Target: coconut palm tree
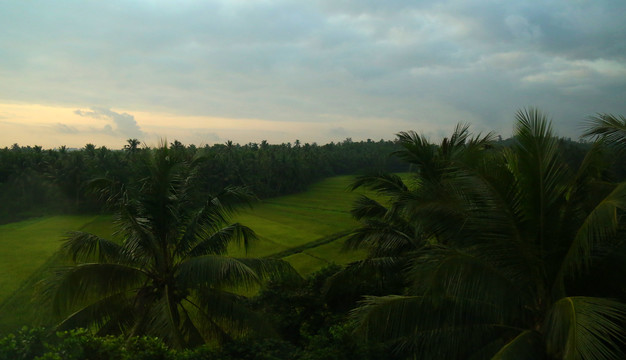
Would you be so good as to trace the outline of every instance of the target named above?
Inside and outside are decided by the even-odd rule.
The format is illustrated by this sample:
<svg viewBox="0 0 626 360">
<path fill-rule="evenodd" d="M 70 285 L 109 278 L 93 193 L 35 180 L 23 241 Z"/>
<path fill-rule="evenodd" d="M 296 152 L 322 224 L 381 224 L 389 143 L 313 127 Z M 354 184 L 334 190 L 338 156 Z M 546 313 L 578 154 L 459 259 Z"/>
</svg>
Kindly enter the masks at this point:
<svg viewBox="0 0 626 360">
<path fill-rule="evenodd" d="M 441 207 L 443 197 L 448 197 L 444 179 L 446 174 L 456 171 L 463 171 L 473 167 L 476 162 L 489 156 L 493 151 L 493 134 L 471 136 L 468 124 L 459 124 L 455 128 L 451 136 L 445 138 L 437 145 L 430 143 L 427 138 L 414 132 L 402 132 L 398 134 L 398 143 L 403 149 L 392 153 L 410 164 L 414 176 L 406 178 L 395 174 L 383 173 L 359 176 L 351 186 L 352 191 L 362 188 L 378 194 L 376 199 L 363 195 L 356 200 L 351 211 L 354 218 L 363 224 L 350 235 L 345 243 L 344 250 L 352 250 L 365 249 L 368 253 L 367 258 L 350 264 L 331 278 L 329 284 L 328 295 L 332 298 L 342 297 L 347 299 L 347 292 L 360 293 L 366 288 L 372 292 L 372 285 L 377 285 L 379 293 L 402 286 L 403 278 L 398 276 L 411 258 L 415 250 L 422 248 L 431 236 L 435 236 L 436 229 L 426 229 L 422 226 L 425 222 L 417 223 L 410 218 L 418 211 L 414 207 L 419 203 L 421 217 L 431 216 L 437 219 L 448 219 L 452 222 L 448 228 L 453 228 L 454 221 L 451 213 L 445 207 Z M 382 204 L 377 199 L 386 199 Z"/>
<path fill-rule="evenodd" d="M 514 145 L 497 152 L 484 152 L 465 161 L 445 161 L 439 172 L 417 169 L 414 184 L 391 196 L 389 209 L 379 220 L 403 218 L 415 231 L 405 235 L 416 245 L 403 254 L 408 259 L 402 275 L 407 285 L 403 294 L 378 297 L 367 297 L 353 313 L 359 332 L 367 338 L 387 342 L 400 353 L 422 359 L 623 359 L 620 349 L 625 340 L 626 304 L 612 298 L 625 294 L 611 293 L 616 288 L 602 279 L 593 279 L 585 274 L 610 262 L 614 269 L 624 270 L 624 224 L 621 217 L 626 206 L 626 183 L 611 185 L 597 180 L 593 166 L 594 149 L 578 169 L 570 169 L 560 159 L 558 142 L 545 115 L 534 109 L 518 112 Z M 392 244 L 383 236 L 372 236 L 369 241 L 376 244 Z M 424 148 L 422 138 L 411 137 L 416 148 Z M 411 149 L 406 146 L 405 160 L 411 158 Z"/>
<path fill-rule="evenodd" d="M 181 157 L 173 156 L 165 143 L 159 148 L 141 153 L 140 169 L 135 169 L 143 175 L 136 183 L 126 184 L 122 192 L 108 195 L 117 208 L 118 235 L 123 239 L 120 243 L 83 232 L 72 232 L 61 247 L 74 264 L 58 270 L 46 283 L 44 289 L 56 314 L 61 316 L 59 328 L 86 326 L 97 330 L 99 334 L 122 333 L 128 336 L 147 334 L 157 336 L 175 347 L 185 347 L 216 339 L 225 340 L 235 333 L 261 327 L 264 322 L 241 305 L 241 297 L 232 292 L 238 288 L 258 284 L 266 277 L 296 274 L 285 261 L 248 258 L 233 258 L 226 255 L 228 246 L 232 241 L 247 246 L 256 236 L 251 229 L 238 223 L 229 224 L 229 219 L 238 204 L 247 203 L 253 196 L 243 188 L 227 188 L 215 196 L 204 196 L 196 190 L 194 182 L 200 175 L 197 171 L 201 158 L 185 161 Z M 102 186 L 104 192 L 112 187 Z"/>
<path fill-rule="evenodd" d="M 604 141 L 607 145 L 615 146 L 622 150 L 626 149 L 626 117 L 603 113 L 589 118 L 587 123 L 588 129 L 582 136 L 594 138 Z"/>
</svg>

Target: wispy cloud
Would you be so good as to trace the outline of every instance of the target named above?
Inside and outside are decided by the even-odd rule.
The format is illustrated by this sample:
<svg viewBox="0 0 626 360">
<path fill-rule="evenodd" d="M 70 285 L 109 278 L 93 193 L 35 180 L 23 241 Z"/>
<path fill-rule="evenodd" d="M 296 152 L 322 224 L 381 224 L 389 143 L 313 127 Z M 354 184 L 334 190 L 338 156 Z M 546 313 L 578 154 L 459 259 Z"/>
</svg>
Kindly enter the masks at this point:
<svg viewBox="0 0 626 360">
<path fill-rule="evenodd" d="M 78 129 L 74 128 L 76 127 L 69 126 L 65 124 L 59 123 L 57 123 L 54 127 L 55 131 L 65 134 L 75 134 L 79 133 Z"/>
</svg>

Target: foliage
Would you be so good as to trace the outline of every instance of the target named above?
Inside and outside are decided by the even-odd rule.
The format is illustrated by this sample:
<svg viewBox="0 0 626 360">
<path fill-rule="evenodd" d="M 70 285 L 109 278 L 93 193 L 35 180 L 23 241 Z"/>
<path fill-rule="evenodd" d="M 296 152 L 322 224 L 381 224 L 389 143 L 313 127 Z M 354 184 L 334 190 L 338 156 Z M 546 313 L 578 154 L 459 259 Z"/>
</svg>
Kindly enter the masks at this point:
<svg viewBox="0 0 626 360">
<path fill-rule="evenodd" d="M 603 114 L 591 119 L 588 135 L 599 141 L 591 145 L 556 138 L 545 115 L 533 109 L 518 112 L 515 138 L 495 143 L 491 134 L 472 136 L 467 125 L 459 125 L 452 134 L 436 145 L 415 132 L 399 133 L 397 141 L 328 144 L 221 144 L 199 148 L 174 141 L 169 148 L 147 149 L 131 138 L 122 152 L 89 145 L 77 151 L 19 147 L 0 149 L 0 198 L 8 208 L 0 208 L 0 216 L 29 212 L 39 199 L 44 205 L 41 212 L 98 209 L 107 198 L 117 211 L 123 244 L 79 231 L 68 236 L 63 250 L 75 264 L 59 270 L 44 289 L 55 309 L 62 315 L 60 329 L 87 326 L 90 330 L 61 331 L 52 336 L 40 329 L 24 329 L 0 340 L 0 358 L 81 359 L 85 358 L 138 359 L 267 359 L 490 358 L 611 359 L 623 356 L 626 317 L 625 292 L 620 275 L 626 273 L 626 244 L 622 219 L 626 205 L 626 185 L 609 182 L 624 178 L 622 159 L 624 118 Z M 255 238 L 250 229 L 229 220 L 237 205 L 251 199 L 243 184 L 266 196 L 297 191 L 319 177 L 366 168 L 373 164 L 380 170 L 411 169 L 412 176 L 379 173 L 359 177 L 352 187 L 376 191 L 376 197 L 360 197 L 351 214 L 363 224 L 346 242 L 348 248 L 368 251 L 368 259 L 350 264 L 344 271 L 332 266 L 301 281 L 275 279 L 252 301 L 234 294 L 232 290 L 259 284 L 266 276 L 292 274 L 283 262 L 224 256 L 229 243 L 247 243 Z M 272 335 L 272 326 L 283 340 L 255 336 L 252 329 L 263 329 L 263 335 Z M 381 154 L 391 148 L 403 164 L 387 160 Z M 365 294 L 349 320 L 345 314 Z M 369 342 L 363 344 L 351 335 L 356 332 Z M 20 205 L 13 194 L 25 195 Z M 88 193 L 89 185 L 101 192 Z M 108 179 L 89 182 L 94 176 Z"/>
<path fill-rule="evenodd" d="M 58 332 L 51 334 L 43 328 L 24 328 L 15 335 L 11 334 L 0 339 L 0 360 L 154 360 L 299 360 L 362 359 L 390 359 L 381 353 L 376 357 L 371 357 L 361 348 L 355 347 L 355 343 L 351 339 L 351 327 L 337 326 L 331 329 L 330 336 L 319 335 L 314 338 L 307 349 L 301 349 L 286 341 L 275 339 L 256 339 L 244 338 L 231 341 L 221 347 L 210 345 L 204 345 L 191 349 L 178 350 L 170 348 L 158 338 L 148 336 L 125 338 L 121 336 L 96 336 L 84 329 Z M 342 342 L 350 345 L 342 346 Z"/>
<path fill-rule="evenodd" d="M 560 144 L 545 116 L 535 109 L 518 112 L 515 139 L 510 147 L 495 150 L 488 136 L 470 138 L 466 127 L 460 126 L 437 147 L 415 133 L 401 133 L 398 140 L 405 149 L 397 154 L 413 166 L 414 174 L 409 184 L 390 174 L 363 178 L 354 187 L 366 186 L 389 198 L 388 207 L 370 199 L 361 199 L 353 212 L 365 222 L 353 239 L 352 246 L 363 246 L 370 250 L 369 263 L 381 258 L 385 266 L 400 264 L 404 291 L 395 295 L 367 297 L 352 313 L 364 338 L 391 344 L 399 354 L 427 359 L 450 358 L 497 358 L 614 359 L 622 357 L 621 348 L 625 341 L 626 304 L 611 298 L 624 297 L 624 292 L 601 278 L 588 283 L 588 274 L 605 265 L 624 274 L 624 225 L 621 221 L 626 204 L 626 183 L 613 185 L 603 181 L 597 163 L 599 147 L 595 145 L 576 169 L 563 161 Z"/>
<path fill-rule="evenodd" d="M 339 251 L 344 239 L 336 239 L 357 224 L 350 216 L 348 209 L 350 204 L 358 194 L 345 191 L 354 176 L 336 176 L 313 184 L 306 192 L 278 197 L 255 203 L 252 209 L 244 208 L 234 215 L 233 222 L 240 222 L 254 229 L 259 238 L 247 250 L 234 244 L 228 248 L 228 255 L 236 257 L 260 257 L 269 256 L 286 260 L 301 274 L 307 274 L 317 270 L 329 262 L 343 264 L 360 258 L 364 255 L 359 252 L 343 253 Z M 114 229 L 111 215 L 88 216 L 64 215 L 28 220 L 16 223 L 0 225 L 2 244 L 0 274 L 0 335 L 15 331 L 25 324 L 48 326 L 54 325 L 48 317 L 38 316 L 37 304 L 31 301 L 34 285 L 44 277 L 51 266 L 62 264 L 59 256 L 50 257 L 59 247 L 59 243 L 66 231 L 76 229 L 110 239 Z M 289 257 L 286 249 L 300 252 Z"/>
<path fill-rule="evenodd" d="M 45 330 L 41 328 L 32 328 L 24 327 L 15 334 L 10 334 L 1 339 L 0 340 L 0 360 L 28 360 L 33 359 L 37 356 L 41 355 L 45 350 Z"/>
<path fill-rule="evenodd" d="M 299 283 L 280 281 L 270 282 L 256 297 L 251 299 L 251 306 L 261 311 L 271 320 L 273 325 L 282 338 L 300 349 L 300 359 L 393 359 L 381 348 L 371 347 L 357 341 L 352 334 L 355 325 L 346 319 L 346 310 L 355 302 L 328 301 L 326 294 L 327 280 L 341 269 L 338 265 L 330 265 L 316 272 L 311 274 Z"/>
<path fill-rule="evenodd" d="M 394 159 L 389 159 L 388 154 L 397 148 L 392 141 L 378 141 L 354 142 L 347 138 L 344 142 L 322 145 L 312 144 L 288 143 L 272 145 L 265 142 L 241 145 L 230 142 L 199 148 L 193 145 L 186 146 L 177 141 L 172 142 L 171 151 L 173 155 L 188 161 L 199 154 L 210 159 L 198 169 L 203 174 L 201 187 L 207 192 L 214 193 L 228 186 L 246 186 L 263 198 L 302 191 L 315 181 L 331 175 L 351 174 L 373 168 L 395 171 L 402 165 Z M 88 184 L 91 179 L 103 177 L 120 184 L 136 181 L 136 171 L 143 153 L 151 151 L 145 145 L 141 147 L 138 139 L 129 139 L 123 150 L 113 150 L 88 144 L 82 149 L 70 149 L 63 147 L 44 151 L 39 145 L 35 147 L 14 145 L 0 150 L 0 223 L 15 221 L 26 217 L 72 212 L 98 211 L 102 206 L 102 202 L 90 192 Z"/>
<path fill-rule="evenodd" d="M 58 332 L 50 335 L 44 328 L 24 328 L 15 335 L 11 334 L 0 340 L 0 359 L 5 360 L 137 360 L 258 360 L 297 359 L 300 355 L 299 350 L 286 342 L 274 339 L 241 339 L 232 341 L 220 348 L 210 345 L 205 345 L 192 349 L 177 350 L 169 348 L 160 338 L 146 336 L 126 338 L 122 336 L 96 336 L 84 329 Z"/>
<path fill-rule="evenodd" d="M 229 243 L 236 242 L 246 247 L 255 237 L 254 231 L 243 225 L 228 222 L 237 205 L 251 200 L 251 194 L 244 189 L 231 187 L 225 189 L 215 196 L 203 197 L 195 185 L 201 157 L 188 161 L 165 146 L 142 154 L 139 172 L 143 176 L 136 181 L 122 186 L 122 192 L 112 192 L 106 181 L 102 189 L 118 209 L 119 234 L 123 239 L 122 244 L 83 232 L 71 232 L 61 248 L 75 264 L 58 270 L 42 284 L 42 296 L 49 300 L 53 311 L 61 316 L 59 329 L 69 329 L 81 326 L 95 328 L 100 335 L 122 333 L 127 336 L 142 335 L 157 336 L 174 347 L 185 347 L 200 344 L 210 340 L 226 341 L 235 333 L 247 334 L 250 330 L 263 328 L 263 320 L 241 305 L 241 298 L 230 290 L 259 284 L 264 278 L 275 276 L 297 276 L 291 267 L 283 261 L 270 259 L 236 258 L 225 256 Z"/>
</svg>

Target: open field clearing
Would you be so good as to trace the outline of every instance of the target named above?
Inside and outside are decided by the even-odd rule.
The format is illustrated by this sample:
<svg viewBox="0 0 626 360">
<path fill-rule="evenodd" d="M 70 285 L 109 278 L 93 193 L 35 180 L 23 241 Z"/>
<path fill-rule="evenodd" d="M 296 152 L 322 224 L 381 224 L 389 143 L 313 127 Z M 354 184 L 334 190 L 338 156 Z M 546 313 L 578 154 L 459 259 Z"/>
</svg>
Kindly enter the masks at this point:
<svg viewBox="0 0 626 360">
<path fill-rule="evenodd" d="M 30 305 L 33 297 L 37 282 L 46 274 L 47 269 L 59 263 L 55 255 L 66 232 L 78 230 L 87 231 L 103 236 L 110 236 L 112 229 L 111 216 L 95 215 L 64 215 L 44 217 L 15 223 L 0 225 L 0 333 L 12 331 L 24 324 L 33 324 L 38 322 L 39 313 L 36 308 Z"/>
<path fill-rule="evenodd" d="M 248 256 L 266 256 L 309 243 L 355 227 L 357 223 L 352 218 L 349 212 L 352 203 L 359 193 L 346 191 L 353 178 L 352 176 L 339 176 L 323 180 L 311 186 L 308 191 L 301 193 L 269 199 L 255 205 L 252 210 L 245 210 L 236 216 L 236 220 L 254 229 L 259 236 L 261 241 L 251 247 Z M 244 251 L 235 247 L 229 251 L 234 255 L 242 255 Z"/>
<path fill-rule="evenodd" d="M 104 227 L 111 223 L 109 218 L 91 215 L 83 216 L 56 216 L 39 218 L 0 226 L 0 268 L 0 300 L 4 298 L 16 290 L 25 279 L 47 261 L 57 250 L 65 232 L 80 229 L 102 233 Z M 86 226 L 94 221 L 93 227 Z"/>
<path fill-rule="evenodd" d="M 330 263 L 344 264 L 361 257 L 361 253 L 344 253 L 340 251 L 344 234 L 357 225 L 349 213 L 353 200 L 359 195 L 346 190 L 353 176 L 340 176 L 323 180 L 311 186 L 307 192 L 268 199 L 254 205 L 253 209 L 246 209 L 237 215 L 235 220 L 254 229 L 259 237 L 246 254 L 242 248 L 234 247 L 230 249 L 230 255 L 258 257 L 274 256 L 283 258 L 288 261 L 303 275 L 310 273 Z M 28 306 L 36 284 L 45 274 L 48 268 L 58 263 L 54 256 L 66 231 L 80 230 L 110 238 L 114 228 L 111 215 L 65 215 L 39 218 L 0 226 L 0 319 L 0 332 L 9 331 L 22 324 L 35 321 L 35 310 Z"/>
</svg>

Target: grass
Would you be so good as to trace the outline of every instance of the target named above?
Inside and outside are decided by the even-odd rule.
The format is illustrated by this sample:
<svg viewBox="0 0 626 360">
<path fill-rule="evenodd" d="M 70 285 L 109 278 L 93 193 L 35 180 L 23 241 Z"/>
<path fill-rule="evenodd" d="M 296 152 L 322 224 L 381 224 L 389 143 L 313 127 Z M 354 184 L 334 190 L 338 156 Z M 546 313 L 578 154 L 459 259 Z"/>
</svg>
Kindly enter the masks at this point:
<svg viewBox="0 0 626 360">
<path fill-rule="evenodd" d="M 348 212 L 359 193 L 347 191 L 348 186 L 354 180 L 354 176 L 339 176 L 323 180 L 311 186 L 306 192 L 264 200 L 251 210 L 245 210 L 238 215 L 236 220 L 254 229 L 260 237 L 262 241 L 251 249 L 250 256 L 265 256 L 312 242 L 355 227 L 357 223 Z M 229 253 L 236 254 L 243 254 L 241 249 L 232 248 Z"/>
<path fill-rule="evenodd" d="M 80 230 L 91 232 L 102 236 L 110 235 L 112 227 L 110 216 L 87 215 L 72 216 L 51 216 L 33 219 L 10 224 L 0 225 L 0 242 L 1 246 L 0 257 L 0 320 L 0 333 L 12 331 L 25 323 L 34 324 L 39 324 L 39 314 L 35 306 L 30 306 L 35 291 L 36 283 L 44 277 L 50 267 L 59 262 L 55 255 L 66 232 Z"/>
<path fill-rule="evenodd" d="M 229 248 L 229 255 L 259 257 L 271 256 L 283 258 L 289 262 L 303 275 L 313 272 L 330 263 L 344 264 L 362 257 L 361 253 L 345 253 L 340 251 L 344 235 L 357 224 L 348 213 L 352 203 L 358 194 L 346 190 L 353 176 L 340 176 L 323 180 L 311 186 L 307 192 L 269 199 L 256 204 L 253 209 L 246 209 L 238 214 L 234 220 L 253 228 L 260 238 L 246 251 L 236 246 Z M 66 231 L 80 230 L 111 238 L 113 228 L 111 216 L 81 215 L 77 216 L 54 216 L 13 223 L 0 226 L 0 320 L 0 333 L 14 330 L 25 323 L 37 323 L 34 306 L 24 306 L 30 302 L 35 285 L 58 260 L 54 256 Z"/>
<path fill-rule="evenodd" d="M 65 232 L 82 228 L 99 217 L 95 216 L 80 215 L 82 216 L 56 216 L 44 217 L 10 224 L 0 225 L 0 243 L 2 247 L 0 254 L 0 264 L 2 264 L 2 271 L 0 271 L 0 300 L 4 298 L 16 290 L 25 279 L 47 261 L 57 250 Z"/>
</svg>

